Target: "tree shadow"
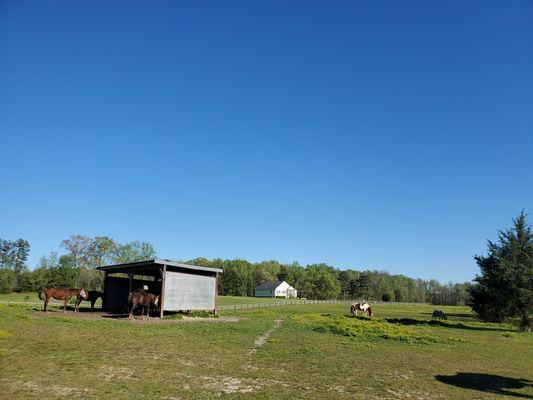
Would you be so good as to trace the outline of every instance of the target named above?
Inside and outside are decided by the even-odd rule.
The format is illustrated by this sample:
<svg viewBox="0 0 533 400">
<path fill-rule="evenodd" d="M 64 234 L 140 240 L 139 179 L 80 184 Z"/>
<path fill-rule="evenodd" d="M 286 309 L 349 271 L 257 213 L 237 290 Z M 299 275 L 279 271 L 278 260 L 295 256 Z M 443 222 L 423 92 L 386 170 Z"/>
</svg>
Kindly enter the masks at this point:
<svg viewBox="0 0 533 400">
<path fill-rule="evenodd" d="M 459 329 L 479 331 L 494 331 L 498 332 L 515 331 L 514 329 L 501 328 L 497 327 L 474 326 L 466 325 L 460 322 L 456 322 L 439 320 L 423 320 L 408 318 L 385 318 L 386 321 L 390 323 L 405 325 L 423 325 L 443 327 L 455 329 Z"/>
<path fill-rule="evenodd" d="M 445 315 L 448 317 L 464 318 L 471 319 L 480 320 L 478 316 L 474 314 L 460 313 L 450 313 L 446 312 Z M 424 312 L 420 314 L 428 315 L 432 315 L 432 313 L 430 312 Z"/>
<path fill-rule="evenodd" d="M 450 376 L 440 375 L 436 375 L 434 378 L 443 383 L 457 387 L 480 391 L 495 394 L 527 399 L 533 399 L 532 395 L 525 394 L 509 391 L 509 389 L 521 389 L 531 387 L 533 387 L 532 380 L 512 378 L 489 374 L 459 372 L 455 375 Z"/>
</svg>

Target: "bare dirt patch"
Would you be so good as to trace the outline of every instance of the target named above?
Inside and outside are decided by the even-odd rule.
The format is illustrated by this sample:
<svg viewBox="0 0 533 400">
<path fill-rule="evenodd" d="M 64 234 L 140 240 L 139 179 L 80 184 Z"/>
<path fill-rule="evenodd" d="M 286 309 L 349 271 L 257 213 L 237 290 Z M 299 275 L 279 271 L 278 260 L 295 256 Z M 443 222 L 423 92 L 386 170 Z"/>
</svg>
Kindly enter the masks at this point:
<svg viewBox="0 0 533 400">
<path fill-rule="evenodd" d="M 78 388 L 59 385 L 43 385 L 39 384 L 30 381 L 22 382 L 19 381 L 14 383 L 13 388 L 16 388 L 18 390 L 21 388 L 26 392 L 32 393 L 32 395 L 40 396 L 44 394 L 49 395 L 53 395 L 57 397 L 65 397 L 78 396 L 89 393 L 88 389 L 82 389 Z"/>
<path fill-rule="evenodd" d="M 106 366 L 102 366 L 98 374 L 98 377 L 106 381 L 121 380 L 133 380 L 137 379 L 134 374 L 134 373 L 131 369 L 123 367 L 117 367 L 108 365 Z"/>
<path fill-rule="evenodd" d="M 224 394 L 233 394 L 237 393 L 244 394 L 250 394 L 259 390 L 267 388 L 273 385 L 280 386 L 286 388 L 291 386 L 284 382 L 278 380 L 254 378 L 242 378 L 231 376 L 195 376 L 185 373 L 177 373 L 178 376 L 183 377 L 187 377 L 191 382 L 198 381 L 200 386 L 205 389 L 215 392 L 215 396 L 221 396 Z M 182 387 L 186 390 L 191 390 L 191 385 L 185 383 Z"/>
<path fill-rule="evenodd" d="M 67 311 L 67 313 L 57 312 L 51 312 L 45 313 L 41 311 L 35 310 L 34 316 L 42 318 L 52 317 L 86 319 L 92 320 L 109 319 L 132 323 L 183 323 L 200 322 L 223 323 L 231 323 L 238 322 L 243 318 L 233 317 L 221 317 L 215 318 L 193 317 L 184 316 L 181 318 L 174 318 L 170 317 L 162 319 L 158 317 L 150 317 L 150 319 L 141 320 L 140 316 L 135 316 L 134 322 L 128 319 L 128 314 L 117 314 L 100 311 L 85 311 L 75 312 Z"/>
</svg>

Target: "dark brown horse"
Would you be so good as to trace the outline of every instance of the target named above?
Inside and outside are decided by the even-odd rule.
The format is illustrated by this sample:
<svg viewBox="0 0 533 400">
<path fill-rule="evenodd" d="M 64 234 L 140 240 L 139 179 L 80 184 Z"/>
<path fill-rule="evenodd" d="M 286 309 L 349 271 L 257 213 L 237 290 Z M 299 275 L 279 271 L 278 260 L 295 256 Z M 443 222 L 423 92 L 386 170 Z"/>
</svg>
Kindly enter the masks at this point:
<svg viewBox="0 0 533 400">
<path fill-rule="evenodd" d="M 77 297 L 76 307 L 79 307 L 79 305 L 83 300 L 92 302 L 91 303 L 91 310 L 94 310 L 94 305 L 98 298 L 102 298 L 103 300 L 103 293 L 99 291 L 87 291 L 88 295 L 87 298 L 83 298 L 80 294 Z"/>
<path fill-rule="evenodd" d="M 144 311 L 146 308 L 148 318 L 149 320 L 150 311 L 152 307 L 155 308 L 159 305 L 159 295 L 154 295 L 143 289 L 137 289 L 137 290 L 129 294 L 128 298 L 129 308 L 129 319 L 132 320 L 134 319 L 133 314 L 134 310 L 138 307 L 141 307 L 141 319 L 144 320 Z"/>
<path fill-rule="evenodd" d="M 66 311 L 67 303 L 74 297 L 78 298 L 80 297 L 86 300 L 88 295 L 84 289 L 60 288 L 45 288 L 39 290 L 38 294 L 40 299 L 45 301 L 44 304 L 44 311 L 47 312 L 49 301 L 53 298 L 59 300 L 64 300 L 63 314 L 67 312 Z M 75 312 L 79 311 L 78 310 L 79 303 L 76 301 Z M 46 297 L 43 299 L 42 295 L 43 291 Z"/>
</svg>

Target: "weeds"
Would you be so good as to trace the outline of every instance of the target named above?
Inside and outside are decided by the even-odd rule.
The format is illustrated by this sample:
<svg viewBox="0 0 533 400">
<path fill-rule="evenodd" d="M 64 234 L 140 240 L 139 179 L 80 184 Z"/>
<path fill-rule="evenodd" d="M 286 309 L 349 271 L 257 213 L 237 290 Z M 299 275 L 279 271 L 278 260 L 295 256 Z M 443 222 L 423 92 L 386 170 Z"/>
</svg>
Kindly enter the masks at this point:
<svg viewBox="0 0 533 400">
<path fill-rule="evenodd" d="M 415 329 L 395 324 L 390 323 L 383 319 L 375 318 L 371 319 L 365 318 L 355 318 L 344 316 L 334 316 L 327 314 L 307 314 L 299 316 L 295 316 L 293 320 L 317 332 L 330 333 L 346 336 L 353 337 L 364 340 L 378 340 L 382 339 L 400 341 L 413 344 L 428 344 L 458 342 L 465 342 L 465 340 L 458 338 L 444 337 L 422 333 Z"/>
</svg>

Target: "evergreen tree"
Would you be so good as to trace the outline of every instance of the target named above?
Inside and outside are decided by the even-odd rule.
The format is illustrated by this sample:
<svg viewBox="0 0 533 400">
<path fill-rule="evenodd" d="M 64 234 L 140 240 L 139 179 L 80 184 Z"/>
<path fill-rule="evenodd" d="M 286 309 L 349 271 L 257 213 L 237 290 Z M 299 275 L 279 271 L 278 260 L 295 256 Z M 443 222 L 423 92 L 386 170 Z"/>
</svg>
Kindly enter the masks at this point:
<svg viewBox="0 0 533 400">
<path fill-rule="evenodd" d="M 511 229 L 500 231 L 497 242 L 488 241 L 488 256 L 476 256 L 475 259 L 482 273 L 475 278 L 476 284 L 469 289 L 471 297 L 470 301 L 473 308 L 483 319 L 496 322 L 500 322 L 507 318 L 520 317 L 523 329 L 531 329 L 533 309 L 533 234 L 530 226 L 527 221 L 525 212 L 523 210 L 518 217 L 513 221 L 514 225 Z"/>
</svg>

